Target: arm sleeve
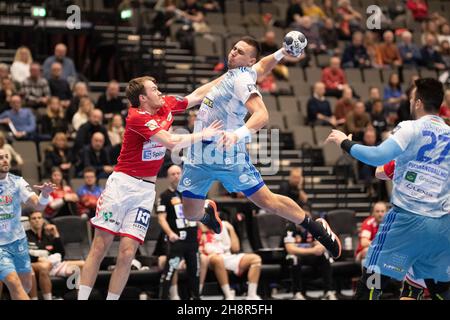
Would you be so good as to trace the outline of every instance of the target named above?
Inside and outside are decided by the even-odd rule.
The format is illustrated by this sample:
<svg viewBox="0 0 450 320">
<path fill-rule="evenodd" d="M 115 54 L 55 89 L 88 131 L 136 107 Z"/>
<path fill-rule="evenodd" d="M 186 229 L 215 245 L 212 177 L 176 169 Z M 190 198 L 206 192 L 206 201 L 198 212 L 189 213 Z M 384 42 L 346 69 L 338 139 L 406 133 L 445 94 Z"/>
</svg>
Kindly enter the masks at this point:
<svg viewBox="0 0 450 320">
<path fill-rule="evenodd" d="M 20 198 L 23 203 L 25 203 L 32 195 L 36 195 L 35 193 L 29 184 L 22 178 L 21 177 L 18 184 L 19 186 Z"/>
<path fill-rule="evenodd" d="M 172 113 L 177 114 L 175 113 L 180 113 L 185 111 L 188 105 L 188 101 L 185 97 L 177 96 L 165 96 L 164 99 L 166 103 L 166 105 L 170 108 Z"/>
<path fill-rule="evenodd" d="M 353 157 L 362 162 L 372 166 L 377 166 L 382 165 L 386 163 L 395 158 L 402 153 L 402 149 L 400 145 L 393 139 L 389 138 L 380 145 L 375 147 L 370 146 L 358 145 L 360 144 L 355 145 L 351 148 L 350 153 Z"/>
<path fill-rule="evenodd" d="M 251 72 L 243 72 L 243 73 L 239 75 L 235 82 L 234 93 L 237 98 L 245 104 L 249 98 L 252 94 L 256 94 L 261 97 L 261 95 L 257 88 L 255 81 L 250 73 Z"/>
</svg>

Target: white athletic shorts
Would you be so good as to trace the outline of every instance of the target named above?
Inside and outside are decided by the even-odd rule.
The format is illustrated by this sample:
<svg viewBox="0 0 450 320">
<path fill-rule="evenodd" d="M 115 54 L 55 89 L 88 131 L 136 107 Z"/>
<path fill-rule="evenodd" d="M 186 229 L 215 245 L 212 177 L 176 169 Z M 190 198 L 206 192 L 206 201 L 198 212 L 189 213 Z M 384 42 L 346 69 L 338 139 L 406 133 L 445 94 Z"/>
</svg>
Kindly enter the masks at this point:
<svg viewBox="0 0 450 320">
<path fill-rule="evenodd" d="M 227 253 L 226 254 L 222 254 L 223 259 L 226 270 L 233 271 L 236 275 L 240 276 L 242 272 L 239 267 L 242 257 L 243 259 L 244 253 L 235 254 Z"/>
<path fill-rule="evenodd" d="M 153 207 L 155 199 L 155 184 L 135 178 L 121 172 L 113 172 L 108 179 L 105 188 L 97 202 L 96 216 L 91 219 L 92 226 L 115 235 L 128 237 L 137 241 L 142 244 L 145 238 L 150 222 L 151 211 Z"/>
</svg>

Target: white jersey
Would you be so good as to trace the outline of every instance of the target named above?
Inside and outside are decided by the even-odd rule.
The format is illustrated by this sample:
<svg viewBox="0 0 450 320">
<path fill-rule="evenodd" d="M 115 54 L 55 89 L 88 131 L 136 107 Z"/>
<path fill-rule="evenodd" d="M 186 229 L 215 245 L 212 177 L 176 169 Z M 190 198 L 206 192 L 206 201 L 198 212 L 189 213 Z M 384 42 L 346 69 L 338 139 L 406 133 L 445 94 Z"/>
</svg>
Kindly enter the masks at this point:
<svg viewBox="0 0 450 320">
<path fill-rule="evenodd" d="M 256 86 L 257 74 L 253 68 L 247 67 L 240 67 L 229 70 L 222 81 L 211 89 L 206 95 L 201 104 L 194 129 L 194 132 L 199 132 L 204 128 L 210 125 L 213 121 L 218 120 L 222 121 L 225 130 L 230 132 L 237 129 L 245 124 L 245 118 L 248 112 L 245 104 L 251 95 L 254 94 L 261 96 Z M 240 144 L 245 144 L 243 140 Z"/>
<path fill-rule="evenodd" d="M 21 216 L 21 203 L 27 201 L 29 197 L 35 194 L 29 184 L 21 177 L 8 173 L 5 179 L 0 180 L 0 245 L 5 245 L 24 238 L 26 235 L 20 220 Z"/>
<path fill-rule="evenodd" d="M 450 195 L 449 184 L 450 162 L 450 127 L 438 116 L 429 115 L 413 121 L 403 121 L 395 128 L 391 137 L 396 141 L 404 152 L 396 158 L 396 164 L 393 182 L 392 203 L 405 210 L 421 215 L 437 218 L 450 213 Z"/>
</svg>

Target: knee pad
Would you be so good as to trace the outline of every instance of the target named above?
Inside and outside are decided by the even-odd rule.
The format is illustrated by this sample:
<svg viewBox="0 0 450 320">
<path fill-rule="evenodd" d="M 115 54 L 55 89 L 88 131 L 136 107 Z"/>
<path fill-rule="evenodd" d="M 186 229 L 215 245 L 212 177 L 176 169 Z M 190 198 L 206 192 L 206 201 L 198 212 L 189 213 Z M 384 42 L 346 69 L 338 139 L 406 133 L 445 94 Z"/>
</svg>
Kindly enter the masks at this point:
<svg viewBox="0 0 450 320">
<path fill-rule="evenodd" d="M 401 298 L 408 298 L 416 300 L 421 300 L 424 292 L 423 288 L 421 288 L 411 285 L 409 282 L 405 281 L 404 284 L 401 294 Z"/>
<path fill-rule="evenodd" d="M 434 282 L 436 281 L 430 279 L 426 279 L 425 282 L 433 300 L 450 300 L 450 282 Z"/>
</svg>

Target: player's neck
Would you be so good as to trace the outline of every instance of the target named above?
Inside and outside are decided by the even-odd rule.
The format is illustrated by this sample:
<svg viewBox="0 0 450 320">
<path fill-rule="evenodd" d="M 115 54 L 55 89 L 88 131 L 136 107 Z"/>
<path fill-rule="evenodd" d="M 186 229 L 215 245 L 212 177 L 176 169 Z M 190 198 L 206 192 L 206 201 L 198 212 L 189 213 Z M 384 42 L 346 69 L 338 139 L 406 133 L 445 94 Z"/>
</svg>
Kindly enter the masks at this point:
<svg viewBox="0 0 450 320">
<path fill-rule="evenodd" d="M 0 173 L 0 180 L 2 180 L 6 179 L 6 178 L 8 174 L 8 172 L 4 173 Z"/>
<path fill-rule="evenodd" d="M 147 112 L 152 115 L 156 114 L 159 108 L 155 108 L 145 105 L 144 105 L 140 107 L 140 109 L 146 112 Z"/>
</svg>

